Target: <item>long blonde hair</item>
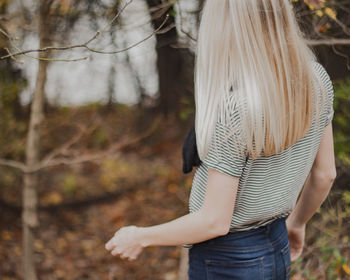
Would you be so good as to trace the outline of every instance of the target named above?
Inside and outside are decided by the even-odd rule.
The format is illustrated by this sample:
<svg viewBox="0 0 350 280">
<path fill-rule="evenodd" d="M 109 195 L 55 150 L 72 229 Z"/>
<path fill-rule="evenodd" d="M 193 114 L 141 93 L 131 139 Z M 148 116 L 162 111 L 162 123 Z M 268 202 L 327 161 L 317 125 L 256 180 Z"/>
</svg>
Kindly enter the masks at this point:
<svg viewBox="0 0 350 280">
<path fill-rule="evenodd" d="M 282 151 L 306 135 L 311 124 L 313 115 L 319 120 L 319 110 L 317 105 L 322 98 L 314 91 L 315 82 L 324 90 L 321 80 L 312 69 L 311 61 L 316 61 L 314 53 L 307 45 L 299 28 L 293 12 L 292 4 L 287 0 L 206 0 L 201 16 L 195 61 L 195 101 L 196 109 L 195 124 L 198 153 L 202 161 L 206 156 L 218 117 L 220 100 L 233 88 L 233 93 L 238 101 L 237 108 L 240 112 L 241 124 L 245 136 L 246 150 L 251 157 L 268 156 Z"/>
</svg>

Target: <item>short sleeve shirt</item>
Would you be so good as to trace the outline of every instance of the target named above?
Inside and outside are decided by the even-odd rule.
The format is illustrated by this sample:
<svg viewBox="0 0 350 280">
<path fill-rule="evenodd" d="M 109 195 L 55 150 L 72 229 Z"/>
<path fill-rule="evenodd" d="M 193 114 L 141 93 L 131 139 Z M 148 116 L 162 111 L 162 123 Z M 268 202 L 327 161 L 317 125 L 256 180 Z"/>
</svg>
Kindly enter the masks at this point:
<svg viewBox="0 0 350 280">
<path fill-rule="evenodd" d="M 229 122 L 223 121 L 219 118 L 216 124 L 214 134 L 207 155 L 195 172 L 189 200 L 189 211 L 193 212 L 200 209 L 204 199 L 209 169 L 212 168 L 231 176 L 239 178 L 239 182 L 235 206 L 230 227 L 231 232 L 253 229 L 267 224 L 280 217 L 287 217 L 294 207 L 300 192 L 312 167 L 322 136 L 324 127 L 332 121 L 334 113 L 333 107 L 334 93 L 332 83 L 328 74 L 322 65 L 317 62 L 313 62 L 313 68 L 320 77 L 326 88 L 328 101 L 322 111 L 321 126 L 317 126 L 312 123 L 308 134 L 280 153 L 269 156 L 253 159 L 247 156 L 244 144 L 238 116 L 233 107 L 232 120 Z M 225 132 L 231 129 L 233 124 L 236 132 L 227 139 Z"/>
</svg>

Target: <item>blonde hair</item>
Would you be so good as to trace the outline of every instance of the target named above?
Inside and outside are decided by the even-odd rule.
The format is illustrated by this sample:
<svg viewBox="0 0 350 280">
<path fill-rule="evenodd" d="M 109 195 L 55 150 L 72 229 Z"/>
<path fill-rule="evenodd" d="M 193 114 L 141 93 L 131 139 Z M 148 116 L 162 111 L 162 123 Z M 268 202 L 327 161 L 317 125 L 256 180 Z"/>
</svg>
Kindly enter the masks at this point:
<svg viewBox="0 0 350 280">
<path fill-rule="evenodd" d="M 315 55 L 307 45 L 299 28 L 294 15 L 292 5 L 288 0 L 206 0 L 201 17 L 195 59 L 195 101 L 196 109 L 195 124 L 198 153 L 201 160 L 206 157 L 219 113 L 219 105 L 232 86 L 240 119 L 247 153 L 253 158 L 272 155 L 282 151 L 306 135 L 312 122 L 312 115 L 319 121 L 319 109 L 317 105 L 322 99 L 314 90 L 315 85 L 319 85 L 323 91 L 325 90 L 320 79 L 312 68 L 312 61 L 316 61 Z M 227 115 L 233 113 L 226 110 Z"/>
</svg>

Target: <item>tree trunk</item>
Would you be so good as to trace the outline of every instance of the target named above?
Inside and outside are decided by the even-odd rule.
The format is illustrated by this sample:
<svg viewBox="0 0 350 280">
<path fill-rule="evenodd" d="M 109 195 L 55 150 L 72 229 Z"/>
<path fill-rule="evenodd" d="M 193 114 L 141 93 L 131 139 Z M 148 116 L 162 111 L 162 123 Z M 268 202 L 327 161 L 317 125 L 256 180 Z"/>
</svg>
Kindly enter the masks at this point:
<svg viewBox="0 0 350 280">
<path fill-rule="evenodd" d="M 171 46 L 177 44 L 177 33 L 174 27 L 165 33 L 159 34 L 156 35 L 157 41 L 157 63 L 159 78 L 159 83 L 160 101 L 157 109 L 160 110 L 165 118 L 172 114 L 179 115 L 180 106 L 180 100 L 184 90 L 184 84 L 180 77 L 183 69 L 182 64 L 182 57 L 181 50 Z M 164 21 L 165 13 L 162 17 L 153 19 L 152 21 L 155 29 Z M 162 4 L 162 0 L 147 0 L 148 7 L 153 7 Z M 166 26 L 174 24 L 175 20 L 172 14 L 171 16 L 173 7 L 169 7 L 168 13 L 170 15 Z"/>
<path fill-rule="evenodd" d="M 178 272 L 178 280 L 188 280 L 188 272 L 189 250 L 188 248 L 181 248 L 181 252 L 180 261 Z"/>
<path fill-rule="evenodd" d="M 23 231 L 23 259 L 24 279 L 29 280 L 36 280 L 37 276 L 35 266 L 34 243 L 35 239 L 35 231 L 39 225 L 37 209 L 38 197 L 37 191 L 38 179 L 38 172 L 24 174 L 23 205 L 22 219 Z M 30 119 L 26 147 L 26 163 L 28 167 L 32 167 L 38 164 L 40 160 L 40 129 L 44 116 L 45 87 L 47 68 L 47 61 L 43 60 L 39 60 L 39 65 L 36 82 L 35 90 L 32 98 Z M 41 0 L 40 4 L 39 15 L 39 32 L 40 48 L 45 47 L 48 42 L 49 29 L 48 22 L 49 9 L 52 1 Z M 39 57 L 46 58 L 48 57 L 47 52 L 42 52 Z"/>
</svg>

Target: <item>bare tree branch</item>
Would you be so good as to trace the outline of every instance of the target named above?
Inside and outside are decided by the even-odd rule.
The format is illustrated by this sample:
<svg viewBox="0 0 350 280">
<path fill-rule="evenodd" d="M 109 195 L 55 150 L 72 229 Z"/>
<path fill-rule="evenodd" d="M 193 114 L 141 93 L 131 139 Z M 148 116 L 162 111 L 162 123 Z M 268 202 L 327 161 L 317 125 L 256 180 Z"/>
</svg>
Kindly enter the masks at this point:
<svg viewBox="0 0 350 280">
<path fill-rule="evenodd" d="M 113 24 L 124 10 L 133 0 L 129 0 L 118 12 L 108 24 L 101 30 L 99 30 L 88 40 L 85 43 L 71 46 L 55 47 L 47 47 L 39 49 L 34 50 L 22 51 L 13 41 L 13 40 L 10 35 L 5 32 L 4 30 L 0 29 L 0 32 L 4 35 L 9 39 L 11 44 L 18 52 L 16 53 L 11 53 L 7 50 L 8 51 L 8 55 L 1 57 L 0 59 L 4 59 L 9 57 L 13 58 L 18 55 L 23 55 L 28 53 L 37 52 L 44 52 L 52 50 L 61 50 L 59 51 L 67 50 L 75 48 L 85 48 L 89 49 L 88 44 L 90 43 L 103 33 L 109 27 Z M 68 60 L 64 59 L 64 60 L 57 59 L 54 61 L 77 61 L 87 59 L 87 57 L 85 57 L 80 59 Z M 47 60 L 51 61 L 52 59 L 47 58 L 35 57 L 30 57 L 32 58 L 40 60 Z"/>
<path fill-rule="evenodd" d="M 31 173 L 45 168 L 57 166 L 62 164 L 66 165 L 70 165 L 79 163 L 83 163 L 89 161 L 98 161 L 104 158 L 108 157 L 112 157 L 114 156 L 123 149 L 139 142 L 143 139 L 149 136 L 158 126 L 161 121 L 161 117 L 158 117 L 153 123 L 151 127 L 146 131 L 140 135 L 136 137 L 132 138 L 126 138 L 114 144 L 108 149 L 106 151 L 98 152 L 91 154 L 84 155 L 80 155 L 74 158 L 59 158 L 53 159 L 49 162 L 42 162 L 36 168 L 31 170 Z"/>
<path fill-rule="evenodd" d="M 181 32 L 182 32 L 188 37 L 192 40 L 196 42 L 197 40 L 197 39 L 193 37 L 190 33 L 184 30 L 182 20 L 183 16 L 182 18 L 182 9 L 180 3 L 180 1 L 177 1 L 177 4 L 179 8 L 180 25 L 180 28 Z"/>
<path fill-rule="evenodd" d="M 0 165 L 4 166 L 11 167 L 21 170 L 22 172 L 26 172 L 27 170 L 27 168 L 25 164 L 24 163 L 13 160 L 4 159 L 0 158 Z"/>
<path fill-rule="evenodd" d="M 97 38 L 102 33 L 118 18 L 121 13 L 126 7 L 128 5 L 133 1 L 131 0 L 126 3 L 123 7 L 117 14 L 101 31 L 97 31 L 95 35 L 84 43 L 68 46 L 56 46 L 58 47 L 50 46 L 42 48 L 20 51 L 14 53 L 10 53 L 1 57 L 0 59 L 13 58 L 17 56 L 35 52 L 45 52 L 53 50 L 61 51 L 74 49 L 77 48 L 83 48 L 95 53 L 104 54 L 115 54 L 123 52 L 128 50 L 140 44 L 148 39 L 158 32 L 162 32 L 161 29 L 169 18 L 169 15 L 167 14 L 164 20 L 158 28 L 154 30 L 151 34 L 147 36 L 143 39 L 125 48 L 120 50 L 110 51 L 101 51 L 90 47 L 87 45 Z M 83 60 L 88 57 L 84 57 L 79 59 L 71 60 L 56 59 L 55 61 L 74 61 Z M 6 34 L 5 36 L 9 38 L 10 37 L 5 31 L 0 29 L 1 34 Z M 35 57 L 31 57 L 39 60 L 42 58 Z M 54 60 L 48 58 L 44 60 Z M 16 46 L 15 47 L 16 49 L 20 49 Z"/>
<path fill-rule="evenodd" d="M 69 154 L 69 148 L 76 143 L 85 135 L 87 135 L 94 131 L 97 126 L 97 122 L 93 120 L 93 125 L 89 125 L 83 126 L 80 124 L 75 125 L 78 127 L 79 131 L 76 135 L 73 136 L 70 140 L 66 142 L 61 146 L 55 149 L 44 157 L 41 162 L 43 166 L 48 165 L 54 158 L 60 156 L 58 155 L 62 155 Z"/>
<path fill-rule="evenodd" d="M 334 45 L 332 45 L 332 49 L 334 52 L 336 54 L 346 59 L 346 65 L 348 70 L 350 70 L 350 60 L 348 55 L 341 52 L 336 49 Z"/>
<path fill-rule="evenodd" d="M 171 6 L 178 2 L 178 0 L 169 0 L 168 2 L 164 2 L 158 5 L 154 6 L 152 6 L 149 10 L 151 13 L 155 11 L 162 10 L 166 10 Z"/>
<path fill-rule="evenodd" d="M 104 151 L 87 154 L 80 154 L 76 156 L 70 158 L 64 157 L 55 157 L 63 151 L 69 151 L 68 148 L 74 143 L 78 141 L 81 136 L 82 130 L 70 140 L 59 148 L 55 150 L 42 160 L 37 165 L 29 167 L 24 163 L 12 160 L 2 159 L 0 157 L 0 165 L 10 167 L 16 168 L 24 173 L 31 173 L 39 171 L 50 167 L 54 167 L 60 165 L 70 165 L 82 163 L 92 161 L 98 161 L 104 158 L 111 157 L 115 157 L 123 149 L 139 142 L 153 133 L 156 128 L 157 128 L 161 121 L 161 117 L 158 117 L 153 123 L 151 127 L 139 136 L 132 138 L 126 138 L 114 144 L 108 149 Z"/>
<path fill-rule="evenodd" d="M 312 46 L 319 45 L 350 45 L 350 39 L 345 38 L 343 39 L 311 39 L 307 40 L 307 44 Z"/>
</svg>

